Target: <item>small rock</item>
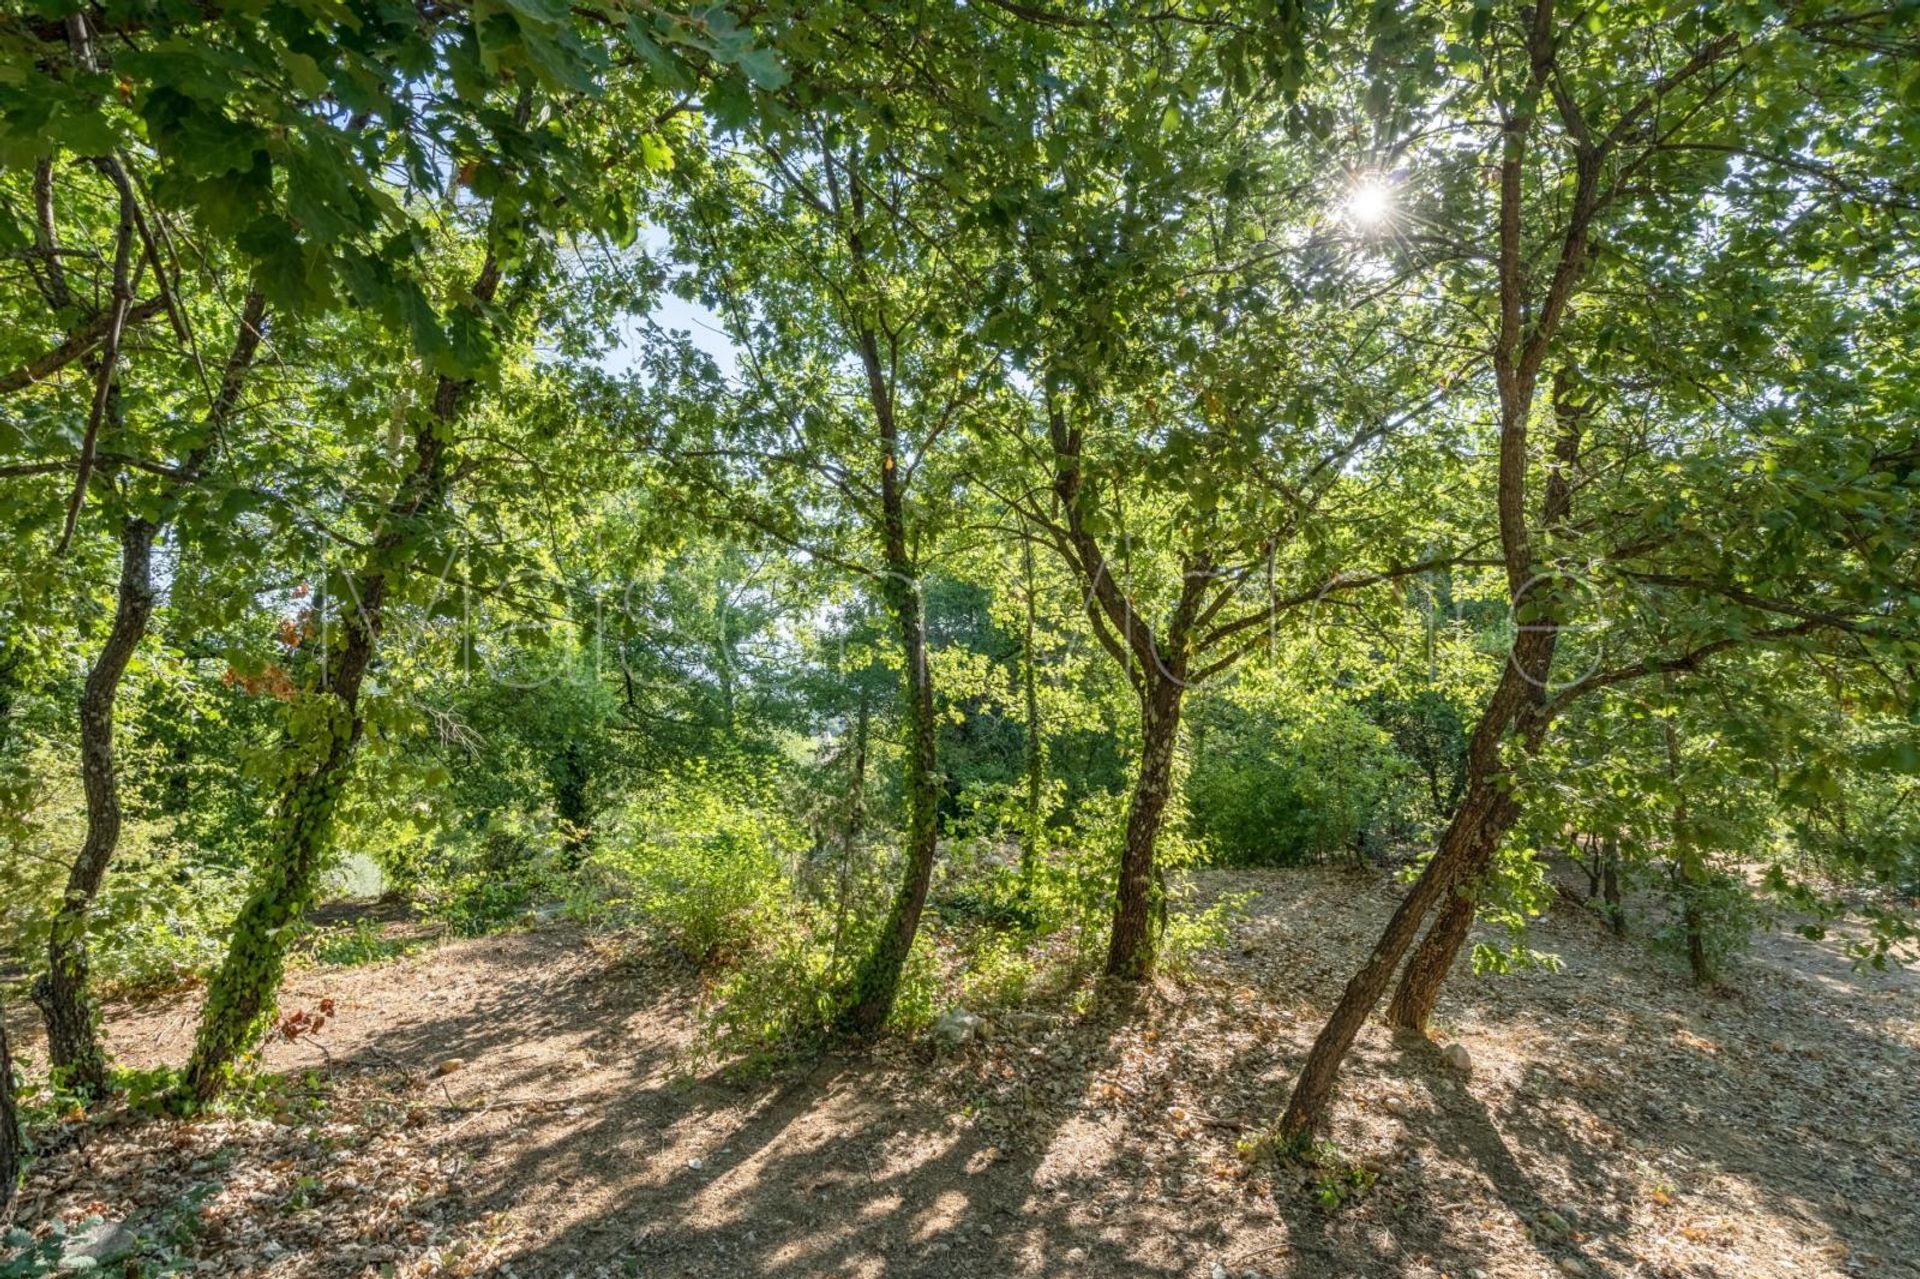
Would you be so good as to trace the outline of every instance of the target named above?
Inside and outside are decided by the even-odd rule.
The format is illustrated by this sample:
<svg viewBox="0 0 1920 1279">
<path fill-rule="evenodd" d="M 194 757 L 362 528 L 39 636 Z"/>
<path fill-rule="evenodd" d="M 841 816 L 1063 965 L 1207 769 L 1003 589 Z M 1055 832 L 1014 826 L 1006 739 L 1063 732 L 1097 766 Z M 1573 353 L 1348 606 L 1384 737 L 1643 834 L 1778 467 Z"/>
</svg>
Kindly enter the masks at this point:
<svg viewBox="0 0 1920 1279">
<path fill-rule="evenodd" d="M 979 1034 L 982 1023 L 981 1018 L 961 1008 L 954 1008 L 943 1014 L 936 1021 L 932 1030 L 933 1039 L 943 1048 L 958 1049 L 971 1041 Z"/>
<path fill-rule="evenodd" d="M 1447 1065 L 1464 1074 L 1470 1074 L 1472 1069 L 1472 1057 L 1464 1044 L 1455 1043 L 1447 1046 L 1443 1051 L 1442 1055 Z"/>
<path fill-rule="evenodd" d="M 433 1077 L 443 1077 L 454 1073 L 464 1068 L 465 1064 L 463 1059 L 456 1057 L 450 1057 L 438 1063 L 432 1072 Z"/>
<path fill-rule="evenodd" d="M 1566 1239 L 1571 1233 L 1571 1226 L 1562 1214 L 1550 1209 L 1538 1214 L 1537 1223 L 1543 1232 L 1554 1240 Z"/>
<path fill-rule="evenodd" d="M 699 1171 L 704 1168 L 704 1161 L 698 1157 L 687 1159 L 687 1166 L 690 1170 Z"/>
<path fill-rule="evenodd" d="M 1560 1270 L 1565 1274 L 1571 1276 L 1583 1276 L 1587 1273 L 1584 1264 L 1574 1257 L 1563 1257 L 1558 1264 Z"/>
<path fill-rule="evenodd" d="M 103 1264 L 135 1250 L 139 1243 L 137 1232 L 124 1222 L 101 1220 L 76 1230 L 68 1236 L 65 1246 L 65 1259 L 89 1258 L 95 1265 Z"/>
<path fill-rule="evenodd" d="M 1210 1272 L 1210 1279 L 1231 1279 L 1224 1265 L 1218 1262 L 1214 1262 L 1211 1267 Z"/>
</svg>

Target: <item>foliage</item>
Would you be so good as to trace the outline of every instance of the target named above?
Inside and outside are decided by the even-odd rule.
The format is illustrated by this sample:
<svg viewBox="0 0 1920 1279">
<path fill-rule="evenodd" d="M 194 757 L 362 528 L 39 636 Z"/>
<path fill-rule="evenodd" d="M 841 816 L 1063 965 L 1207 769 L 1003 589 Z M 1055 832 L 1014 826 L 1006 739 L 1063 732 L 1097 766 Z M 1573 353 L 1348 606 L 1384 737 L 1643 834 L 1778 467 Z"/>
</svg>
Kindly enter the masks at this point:
<svg viewBox="0 0 1920 1279">
<path fill-rule="evenodd" d="M 1198 908 L 1197 868 L 1411 860 L 1414 880 L 1505 933 L 1474 956 L 1488 970 L 1551 962 L 1527 944 L 1568 856 L 1613 875 L 1612 921 L 1720 981 L 1754 929 L 1783 921 L 1813 937 L 1849 913 L 1857 962 L 1903 962 L 1920 884 L 1920 369 L 1913 213 L 1920 27 L 1910 6 L 1289 5 L 1136 15 L 1105 5 L 697 5 L 85 4 L 33 0 L 0 16 L 0 897 L 5 968 L 106 993 L 212 981 L 189 1086 L 211 1094 L 270 1030 L 289 945 L 338 965 L 403 953 L 369 923 L 310 935 L 305 916 L 347 863 L 461 937 L 570 915 L 638 933 L 700 969 L 708 1053 L 765 1065 L 818 1047 L 830 1029 L 912 1033 L 952 1002 L 991 1008 L 1080 991 L 1103 956 L 1115 977 L 1175 976 L 1227 935 L 1233 899 Z"/>
<path fill-rule="evenodd" d="M 1339 857 L 1360 860 L 1384 851 L 1387 813 L 1409 805 L 1413 767 L 1397 750 L 1390 734 L 1370 721 L 1359 706 L 1332 698 L 1312 698 L 1270 682 L 1232 688 L 1196 714 L 1195 736 L 1202 741 L 1187 789 L 1193 829 L 1224 863 L 1239 865 L 1298 865 Z"/>
<path fill-rule="evenodd" d="M 351 967 L 381 962 L 404 956 L 417 948 L 417 943 L 401 938 L 388 937 L 375 921 L 363 918 L 348 925 L 316 930 L 307 950 L 314 963 L 326 966 Z"/>
<path fill-rule="evenodd" d="M 610 882 L 604 909 L 658 931 L 664 940 L 694 963 L 707 964 L 739 955 L 787 915 L 788 873 L 799 847 L 797 832 L 772 803 L 773 788 L 738 762 L 691 761 L 676 777 L 655 782 L 650 793 L 636 798 L 618 826 L 590 853 L 590 865 Z"/>
</svg>

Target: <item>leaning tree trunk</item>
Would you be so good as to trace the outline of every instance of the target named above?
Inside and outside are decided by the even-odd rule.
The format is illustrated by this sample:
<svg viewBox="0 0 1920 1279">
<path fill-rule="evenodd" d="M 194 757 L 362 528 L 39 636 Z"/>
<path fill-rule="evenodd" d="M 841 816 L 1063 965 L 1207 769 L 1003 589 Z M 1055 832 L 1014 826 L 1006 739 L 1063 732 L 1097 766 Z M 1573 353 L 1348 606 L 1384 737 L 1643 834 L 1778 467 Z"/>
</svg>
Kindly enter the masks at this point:
<svg viewBox="0 0 1920 1279">
<path fill-rule="evenodd" d="M 1301 1070 L 1281 1123 L 1282 1135 L 1296 1140 L 1323 1124 L 1340 1065 L 1418 933 L 1428 913 L 1471 868 L 1470 859 L 1483 827 L 1500 821 L 1500 809 L 1512 802 L 1495 785 L 1470 785 L 1434 857 L 1400 903 L 1371 953 L 1348 983 L 1334 1011 L 1316 1039 Z"/>
<path fill-rule="evenodd" d="M 1473 882 L 1490 870 L 1497 847 L 1518 815 L 1518 804 L 1509 796 L 1482 824 L 1477 847 L 1459 885 L 1408 960 L 1387 1012 L 1387 1022 L 1397 1029 L 1425 1033 L 1443 985 L 1470 934 L 1477 911 L 1477 899 L 1472 890 Z"/>
<path fill-rule="evenodd" d="M 1425 1033 L 1440 992 L 1460 949 L 1468 938 L 1476 914 L 1477 904 L 1465 889 L 1457 889 L 1408 961 L 1387 1013 L 1387 1021 L 1395 1028 Z"/>
<path fill-rule="evenodd" d="M 334 816 L 362 726 L 357 707 L 358 675 L 352 676 L 349 689 L 323 694 L 318 741 L 300 748 L 308 756 L 285 785 L 274 822 L 271 843 L 254 886 L 235 921 L 227 954 L 210 985 L 183 1088 L 195 1101 L 212 1100 L 230 1081 L 235 1064 L 258 1042 L 271 1019 L 291 931 L 312 901 L 331 842 Z M 349 632 L 354 658 L 362 670 L 372 651 L 371 633 L 365 627 Z"/>
<path fill-rule="evenodd" d="M 1156 965 L 1165 916 L 1164 887 L 1155 860 L 1156 847 L 1170 793 L 1184 684 L 1170 675 L 1151 676 L 1142 693 L 1142 756 L 1129 808 L 1105 972 L 1108 976 L 1133 982 L 1150 978 Z"/>
<path fill-rule="evenodd" d="M 87 921 L 118 840 L 122 822 L 114 754 L 114 711 L 121 679 L 149 624 L 155 606 L 150 564 L 157 527 L 145 518 L 130 515 L 120 526 L 121 568 L 115 611 L 109 634 L 87 678 L 79 705 L 82 769 L 87 821 L 86 836 L 70 871 L 62 901 L 52 921 L 48 947 L 49 968 L 35 983 L 34 996 L 45 1017 L 51 1063 L 67 1087 L 90 1099 L 104 1096 L 108 1088 L 106 1059 L 96 1034 L 96 1014 L 88 989 Z"/>
<path fill-rule="evenodd" d="M 4 1229 L 13 1219 L 24 1156 L 24 1139 L 20 1127 L 16 1104 L 14 1079 L 5 1019 L 4 1001 L 0 1001 L 0 1229 Z"/>
<path fill-rule="evenodd" d="M 1501 753 L 1503 735 L 1523 704 L 1533 697 L 1532 681 L 1524 672 L 1542 669 L 1551 656 L 1551 634 L 1537 631 L 1522 635 L 1468 743 L 1468 784 L 1435 854 L 1396 909 L 1372 951 L 1348 983 L 1334 1011 L 1316 1039 L 1298 1077 L 1280 1126 L 1283 1139 L 1297 1142 L 1324 1122 L 1340 1064 L 1416 938 L 1427 915 L 1469 876 L 1479 872 L 1478 858 L 1508 829 L 1519 811 Z"/>
<path fill-rule="evenodd" d="M 255 883 L 235 920 L 227 955 L 209 986 L 183 1087 L 192 1102 L 210 1101 L 226 1087 L 239 1060 L 257 1044 L 272 1019 L 288 946 L 315 893 L 333 840 L 335 815 L 364 726 L 358 699 L 361 685 L 378 648 L 390 586 L 413 563 L 421 519 L 443 506 L 448 486 L 446 455 L 452 427 L 467 400 L 473 383 L 441 376 L 429 412 L 417 420 L 411 465 L 395 490 L 343 610 L 344 643 L 323 670 L 323 687 L 311 694 L 315 723 L 305 728 L 301 740 L 286 743 L 295 760 L 281 791 L 269 842 Z M 500 281 L 499 262 L 490 248 L 471 291 L 478 307 L 492 303 Z"/>
<path fill-rule="evenodd" d="M 1447 976 L 1453 969 L 1453 962 L 1473 929 L 1476 903 L 1465 889 L 1453 889 L 1453 895 L 1409 958 L 1393 1000 L 1386 1005 L 1386 1021 L 1389 1026 L 1425 1034 Z"/>
</svg>

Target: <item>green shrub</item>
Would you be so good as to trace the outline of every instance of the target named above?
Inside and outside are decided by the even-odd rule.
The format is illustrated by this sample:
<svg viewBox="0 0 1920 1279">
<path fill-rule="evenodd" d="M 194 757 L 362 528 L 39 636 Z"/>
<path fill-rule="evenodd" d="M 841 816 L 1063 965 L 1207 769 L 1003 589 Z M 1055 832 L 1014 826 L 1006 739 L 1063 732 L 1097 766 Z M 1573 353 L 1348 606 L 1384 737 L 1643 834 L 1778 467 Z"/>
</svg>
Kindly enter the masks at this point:
<svg viewBox="0 0 1920 1279">
<path fill-rule="evenodd" d="M 607 883 L 606 909 L 648 927 L 692 960 L 705 964 L 741 954 L 790 906 L 788 868 L 801 844 L 796 829 L 773 808 L 762 786 L 740 774 L 701 763 L 640 797 L 589 854 L 589 862 Z"/>
<path fill-rule="evenodd" d="M 1368 720 L 1358 709 L 1330 699 L 1291 703 L 1262 689 L 1242 700 L 1206 708 L 1196 732 L 1204 735 L 1185 790 L 1193 834 L 1208 842 L 1220 861 L 1235 865 L 1300 865 L 1340 855 L 1359 857 L 1371 851 L 1374 827 L 1410 785 L 1412 771 L 1387 732 Z"/>
<path fill-rule="evenodd" d="M 385 936 L 380 926 L 372 920 L 362 918 L 350 924 L 317 930 L 309 947 L 309 956 L 316 964 L 339 967 L 361 966 L 407 955 L 416 949 L 419 944 L 402 938 L 390 938 Z"/>
</svg>

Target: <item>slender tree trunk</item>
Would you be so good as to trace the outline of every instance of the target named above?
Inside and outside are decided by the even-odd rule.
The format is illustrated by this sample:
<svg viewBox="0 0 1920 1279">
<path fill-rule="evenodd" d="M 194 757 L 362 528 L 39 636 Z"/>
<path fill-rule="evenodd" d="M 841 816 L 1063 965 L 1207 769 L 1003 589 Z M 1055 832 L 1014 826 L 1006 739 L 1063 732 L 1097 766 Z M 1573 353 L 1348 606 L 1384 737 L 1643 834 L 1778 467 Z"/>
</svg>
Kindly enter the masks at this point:
<svg viewBox="0 0 1920 1279">
<path fill-rule="evenodd" d="M 861 689 L 856 715 L 854 741 L 851 761 L 844 844 L 849 855 L 862 831 L 864 819 L 864 792 L 867 770 L 871 708 L 871 694 L 864 684 Z"/>
<path fill-rule="evenodd" d="M 877 1032 L 889 1018 L 926 901 L 937 848 L 937 807 L 940 793 L 933 684 L 928 656 L 920 585 L 908 542 L 904 479 L 900 472 L 900 438 L 892 390 L 874 332 L 861 329 L 857 337 L 880 442 L 881 538 L 885 569 L 884 588 L 895 619 L 906 667 L 904 678 L 906 734 L 905 786 L 907 809 L 906 854 L 900 882 L 884 924 L 844 991 L 836 1025 L 843 1035 L 866 1036 Z M 850 238 L 856 257 L 864 257 L 857 235 Z"/>
<path fill-rule="evenodd" d="M 1170 793 L 1184 686 L 1178 679 L 1162 676 L 1151 678 L 1142 694 L 1142 755 L 1129 808 L 1105 973 L 1109 976 L 1132 982 L 1151 978 L 1157 961 L 1165 910 L 1163 882 L 1155 862 L 1156 845 Z"/>
<path fill-rule="evenodd" d="M 884 924 L 849 983 L 837 1024 L 842 1033 L 858 1036 L 876 1034 L 890 1015 L 928 894 L 937 845 L 937 808 L 940 788 L 937 763 L 934 697 L 916 582 L 890 580 L 902 646 L 908 662 L 905 680 L 907 832 L 902 876 Z"/>
<path fill-rule="evenodd" d="M 152 575 L 152 547 L 172 513 L 164 508 L 160 517 L 127 516 L 119 533 L 121 566 L 114 614 L 106 640 L 89 673 L 79 705 L 82 776 L 88 827 L 50 928 L 47 971 L 36 980 L 33 994 L 45 1018 L 51 1062 L 70 1088 L 93 1100 L 107 1092 L 107 1061 L 97 1035 L 97 1014 L 90 994 L 87 934 L 90 914 L 117 845 L 122 823 L 114 748 L 115 708 L 123 675 L 150 625 L 155 603 Z M 218 392 L 208 415 L 203 438 L 189 451 L 166 495 L 169 507 L 198 481 L 236 407 L 260 341 L 264 312 L 263 294 L 249 293 Z"/>
<path fill-rule="evenodd" d="M 1350 980 L 1301 1069 L 1280 1126 L 1283 1137 L 1297 1141 L 1324 1122 L 1340 1064 L 1416 938 L 1428 913 L 1465 879 L 1479 872 L 1478 855 L 1509 828 L 1519 810 L 1501 760 L 1501 743 L 1507 726 L 1531 695 L 1531 680 L 1520 672 L 1537 669 L 1543 647 L 1550 658 L 1551 632 L 1536 631 L 1523 634 L 1469 741 L 1468 784 L 1436 852 L 1394 912 L 1372 951 Z"/>
<path fill-rule="evenodd" d="M 1026 809 L 1021 852 L 1021 888 L 1023 893 L 1030 893 L 1044 849 L 1046 831 L 1045 794 L 1046 748 L 1040 716 L 1037 686 L 1036 611 L 1034 559 L 1031 541 L 1022 541 L 1025 596 L 1025 622 L 1022 652 L 1022 670 L 1026 723 Z"/>
<path fill-rule="evenodd" d="M 1396 1028 L 1425 1034 L 1441 990 L 1467 940 L 1477 913 L 1477 900 L 1472 883 L 1491 868 L 1497 848 L 1519 813 L 1519 803 L 1509 795 L 1483 823 L 1466 873 L 1408 961 L 1387 1012 L 1387 1023 Z"/>
<path fill-rule="evenodd" d="M 19 1126 L 16 1103 L 16 1091 L 6 1027 L 4 999 L 0 997 L 0 1232 L 12 1221 L 24 1155 L 24 1139 Z M 23 657 L 22 651 L 6 638 L 0 638 L 0 767 L 4 767 L 12 747 L 12 706 L 15 676 Z"/>
<path fill-rule="evenodd" d="M 851 900 L 852 863 L 864 820 L 864 797 L 870 724 L 870 692 L 862 683 L 857 711 L 851 760 L 847 810 L 843 833 L 842 850 L 836 888 L 836 915 L 831 953 L 833 965 L 837 968 L 845 937 L 845 928 Z"/>
<path fill-rule="evenodd" d="M 1683 878 L 1681 885 L 1683 922 L 1691 977 L 1696 986 L 1709 987 L 1714 983 L 1714 975 L 1704 940 L 1703 915 L 1696 884 Z"/>
<path fill-rule="evenodd" d="M 1465 791 L 1436 853 L 1394 913 L 1373 951 L 1355 974 L 1309 1052 L 1279 1126 L 1283 1139 L 1299 1142 L 1325 1121 L 1339 1067 L 1431 910 L 1469 878 L 1482 872 L 1520 812 L 1513 777 L 1503 758 L 1503 737 L 1517 725 L 1525 750 L 1535 751 L 1546 729 L 1545 690 L 1558 642 L 1552 581 L 1536 578 L 1530 532 L 1524 513 L 1528 461 L 1527 422 L 1534 396 L 1533 374 L 1518 356 L 1520 154 L 1524 135 L 1509 131 L 1502 175 L 1502 291 L 1511 291 L 1503 318 L 1501 350 L 1494 359 L 1501 392 L 1501 439 L 1497 490 L 1499 522 L 1511 604 L 1518 622 L 1523 608 L 1536 619 L 1517 630 L 1503 673 L 1468 742 Z M 1554 402 L 1558 432 L 1543 504 L 1543 524 L 1550 532 L 1566 518 L 1587 405 L 1577 398 L 1570 368 L 1562 366 L 1555 373 Z M 1454 956 L 1472 924 L 1471 902 L 1431 939 L 1434 948 L 1413 968 L 1402 1014 L 1423 1026 Z M 1538 333 L 1524 345 L 1544 353 L 1545 335 Z M 1570 230 L 1569 248 L 1577 257 L 1583 250 Z M 1550 4 L 1542 0 L 1541 19 L 1550 18 Z"/>
<path fill-rule="evenodd" d="M 389 589 L 412 565 L 420 520 L 443 506 L 448 485 L 446 455 L 451 432 L 471 391 L 472 382 L 441 376 L 430 411 L 417 419 L 411 464 L 396 489 L 342 611 L 343 642 L 323 671 L 323 687 L 308 694 L 314 717 L 285 748 L 295 761 L 282 787 L 270 837 L 256 880 L 234 923 L 228 953 L 210 984 L 182 1089 L 191 1100 L 205 1103 L 225 1089 L 240 1059 L 258 1043 L 272 1019 L 288 946 L 314 895 L 333 841 L 335 815 L 364 726 L 358 699 L 362 683 L 377 650 Z M 492 303 L 500 281 L 499 262 L 490 248 L 471 292 L 478 305 Z"/>
<path fill-rule="evenodd" d="M 24 1138 L 20 1128 L 15 1095 L 15 1083 L 5 1018 L 4 1001 L 0 1001 L 0 1230 L 4 1230 L 13 1219 L 24 1158 Z"/>
<path fill-rule="evenodd" d="M 79 706 L 83 784 L 87 815 L 87 833 L 70 871 L 62 901 L 51 923 L 47 970 L 35 983 L 34 994 L 46 1021 L 50 1059 L 67 1086 L 89 1098 L 103 1097 L 107 1090 L 107 1061 L 96 1036 L 96 1015 L 88 990 L 87 922 L 91 907 L 104 878 L 122 826 L 114 753 L 114 711 L 119 685 L 131 658 L 147 628 L 155 605 L 150 563 L 157 526 L 138 516 L 124 519 L 120 532 L 121 566 L 114 618 L 106 641 L 86 680 Z"/>
<path fill-rule="evenodd" d="M 1459 880 L 1472 873 L 1471 856 L 1483 829 L 1504 822 L 1503 810 L 1511 806 L 1511 799 L 1492 785 L 1470 785 L 1436 853 L 1397 908 L 1370 955 L 1348 983 L 1336 1008 L 1314 1043 L 1298 1078 L 1281 1124 L 1283 1134 L 1298 1138 L 1323 1124 L 1340 1064 L 1383 993 L 1402 959 L 1413 944 L 1428 913 Z"/>
<path fill-rule="evenodd" d="M 1600 895 L 1604 863 L 1604 855 L 1600 838 L 1596 836 L 1584 837 L 1576 832 L 1573 843 L 1575 850 L 1580 850 L 1585 854 L 1576 853 L 1575 859 L 1586 876 L 1587 882 L 1586 901 L 1590 902 Z"/>
<path fill-rule="evenodd" d="M 1700 880 L 1704 873 L 1691 829 L 1689 810 L 1683 779 L 1680 743 L 1673 716 L 1662 719 L 1663 738 L 1669 776 L 1675 791 L 1673 814 L 1672 852 L 1690 972 L 1695 985 L 1703 987 L 1712 985 L 1713 975 L 1705 943 L 1703 911 L 1700 898 Z M 1674 680 L 1670 674 L 1662 678 L 1669 700 L 1673 695 Z"/>
<path fill-rule="evenodd" d="M 1619 868 L 1619 852 L 1617 835 L 1609 834 L 1604 838 L 1601 849 L 1602 865 L 1602 896 L 1611 930 L 1616 937 L 1626 936 L 1627 927 L 1623 904 Z"/>
</svg>

